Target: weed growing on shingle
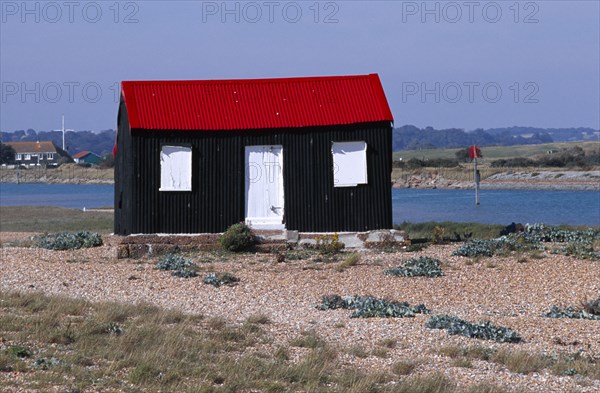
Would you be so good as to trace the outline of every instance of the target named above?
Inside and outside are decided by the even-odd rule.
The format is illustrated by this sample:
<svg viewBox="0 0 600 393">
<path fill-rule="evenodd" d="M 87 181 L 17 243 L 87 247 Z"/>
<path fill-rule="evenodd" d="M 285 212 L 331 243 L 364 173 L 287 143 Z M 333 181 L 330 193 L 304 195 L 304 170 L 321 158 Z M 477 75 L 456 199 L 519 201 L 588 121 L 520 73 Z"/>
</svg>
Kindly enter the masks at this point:
<svg viewBox="0 0 600 393">
<path fill-rule="evenodd" d="M 18 346 L 12 346 L 8 347 L 5 351 L 7 355 L 13 356 L 17 358 L 23 359 L 24 358 L 30 358 L 33 354 L 33 352 L 28 348 L 21 346 L 16 345 Z"/>
<path fill-rule="evenodd" d="M 524 234 L 533 241 L 546 242 L 558 242 L 562 243 L 569 242 L 589 242 L 600 239 L 600 229 L 594 229 L 590 228 L 586 230 L 567 230 L 545 225 L 546 224 L 526 224 Z"/>
<path fill-rule="evenodd" d="M 295 347 L 316 349 L 314 348 L 323 348 L 326 344 L 324 340 L 317 334 L 315 330 L 307 330 L 309 331 L 304 331 L 298 336 L 290 341 L 290 345 Z"/>
<path fill-rule="evenodd" d="M 402 266 L 385 270 L 383 274 L 393 276 L 401 276 L 412 277 L 416 276 L 433 277 L 439 277 L 444 275 L 440 266 L 440 260 L 425 256 L 421 256 L 416 258 L 412 258 L 406 261 Z"/>
<path fill-rule="evenodd" d="M 551 253 L 555 254 L 559 254 L 567 256 L 573 256 L 580 259 L 600 260 L 600 251 L 596 251 L 593 244 L 591 242 L 579 241 L 572 241 L 574 242 L 569 242 L 565 245 L 556 248 L 551 250 Z"/>
<path fill-rule="evenodd" d="M 423 304 L 413 307 L 406 302 L 400 302 L 377 298 L 369 296 L 350 296 L 342 297 L 338 295 L 327 295 L 322 297 L 322 303 L 316 307 L 320 310 L 324 310 L 341 308 L 346 309 L 355 310 L 350 316 L 350 318 L 392 317 L 414 317 L 416 313 L 421 313 L 426 314 L 431 312 Z"/>
<path fill-rule="evenodd" d="M 551 369 L 553 374 L 560 376 L 572 376 L 577 375 L 586 377 L 597 380 L 600 380 L 600 361 L 591 357 L 584 357 L 580 352 L 572 354 L 562 354 L 551 358 L 552 362 Z"/>
<path fill-rule="evenodd" d="M 34 244 L 36 247 L 54 250 L 71 250 L 85 248 L 97 247 L 103 244 L 101 236 L 97 233 L 85 231 L 73 232 L 75 233 L 67 232 L 62 232 L 54 234 L 47 234 L 34 237 Z"/>
<path fill-rule="evenodd" d="M 508 391 L 503 388 L 493 384 L 487 383 L 489 382 L 482 382 L 469 386 L 467 389 L 464 393 L 505 393 Z"/>
<path fill-rule="evenodd" d="M 229 272 L 221 272 L 219 273 L 210 273 L 204 277 L 204 278 L 202 283 L 212 285 L 216 287 L 220 287 L 222 285 L 226 285 L 231 286 L 235 285 L 241 280 Z"/>
<path fill-rule="evenodd" d="M 467 358 L 458 358 L 451 362 L 453 367 L 466 368 L 472 368 L 473 365 L 471 360 Z"/>
<path fill-rule="evenodd" d="M 382 347 L 392 349 L 396 347 L 397 345 L 397 340 L 394 338 L 389 337 L 381 340 L 376 344 Z"/>
<path fill-rule="evenodd" d="M 162 271 L 171 271 L 172 276 L 176 277 L 187 278 L 197 277 L 197 265 L 190 260 L 179 255 L 175 254 L 167 254 L 162 257 L 158 263 L 157 262 L 156 268 Z"/>
<path fill-rule="evenodd" d="M 451 255 L 469 257 L 476 257 L 480 256 L 489 257 L 497 255 L 503 256 L 515 251 L 526 251 L 543 250 L 544 246 L 537 241 L 531 241 L 526 237 L 521 234 L 511 234 L 496 239 L 486 240 L 474 239 L 467 242 L 462 246 L 456 249 Z"/>
<path fill-rule="evenodd" d="M 329 256 L 337 254 L 343 250 L 345 246 L 344 243 L 339 241 L 339 235 L 336 233 L 332 235 L 321 235 L 316 237 L 317 242 L 316 247 L 320 254 L 325 256 Z"/>
<path fill-rule="evenodd" d="M 453 316 L 443 315 L 435 315 L 428 320 L 425 326 L 432 329 L 445 329 L 451 335 L 461 335 L 466 337 L 497 341 L 502 342 L 517 343 L 521 341 L 521 337 L 514 331 L 509 328 L 494 325 L 487 321 L 475 324 L 466 321 Z"/>
<path fill-rule="evenodd" d="M 285 260 L 287 261 L 308 260 L 312 258 L 315 254 L 315 252 L 311 250 L 307 249 L 303 250 L 294 250 L 288 251 L 285 255 Z"/>
<path fill-rule="evenodd" d="M 453 252 L 453 255 L 469 257 L 483 256 L 488 257 L 496 255 L 506 255 L 514 251 L 521 252 L 529 252 L 535 255 L 546 249 L 543 243 L 551 242 L 556 243 L 567 243 L 566 245 L 551 251 L 557 253 L 565 255 L 572 255 L 582 259 L 591 259 L 596 260 L 600 259 L 600 252 L 596 251 L 593 246 L 594 241 L 600 240 L 600 230 L 595 229 L 591 229 L 583 231 L 573 230 L 564 230 L 539 224 L 526 224 L 524 232 L 512 233 L 495 239 L 487 240 L 474 239 L 467 242 Z"/>
<path fill-rule="evenodd" d="M 384 359 L 389 357 L 389 350 L 385 348 L 381 347 L 377 347 L 373 349 L 372 348 L 371 355 L 373 356 Z"/>
<path fill-rule="evenodd" d="M 421 362 L 414 360 L 403 360 L 397 362 L 392 365 L 392 372 L 397 375 L 403 376 L 411 374 L 421 363 Z"/>
<path fill-rule="evenodd" d="M 584 310 L 585 311 L 591 314 L 600 316 L 600 298 L 595 298 L 597 299 L 583 300 L 581 304 Z"/>
<path fill-rule="evenodd" d="M 407 246 L 405 251 L 408 252 L 419 252 L 424 250 L 431 244 L 427 243 L 411 243 L 411 244 Z"/>
<path fill-rule="evenodd" d="M 544 314 L 545 317 L 552 318 L 566 318 L 579 319 L 600 320 L 600 299 L 586 301 L 582 302 L 582 309 L 576 309 L 572 307 L 560 308 L 554 305 L 551 307 L 549 312 Z"/>
<path fill-rule="evenodd" d="M 495 350 L 486 347 L 476 346 L 470 347 L 466 347 L 455 345 L 449 345 L 441 347 L 437 351 L 437 353 L 447 356 L 453 359 L 460 359 L 462 358 L 470 360 L 480 360 L 489 361 L 491 357 L 495 352 Z"/>
<path fill-rule="evenodd" d="M 370 355 L 369 354 L 365 349 L 364 347 L 358 344 L 356 344 L 347 349 L 347 353 L 353 356 L 360 358 L 366 358 Z"/>
<path fill-rule="evenodd" d="M 271 322 L 269 317 L 265 314 L 260 313 L 262 314 L 253 314 L 247 317 L 246 322 L 250 324 L 268 324 Z"/>
<path fill-rule="evenodd" d="M 457 391 L 456 384 L 446 376 L 441 373 L 432 373 L 434 374 L 414 376 L 403 381 L 394 391 L 396 393 L 429 393 L 433 392 L 438 393 L 453 393 Z"/>
<path fill-rule="evenodd" d="M 352 253 L 346 257 L 347 258 L 335 267 L 338 272 L 342 272 L 349 268 L 357 265 L 361 258 L 360 254 L 358 253 Z"/>
<path fill-rule="evenodd" d="M 539 355 L 531 354 L 525 351 L 510 351 L 505 349 L 501 349 L 493 355 L 491 360 L 496 363 L 506 366 L 510 371 L 522 374 L 528 374 L 533 372 L 537 372 L 550 366 L 552 361 L 548 357 Z"/>
</svg>

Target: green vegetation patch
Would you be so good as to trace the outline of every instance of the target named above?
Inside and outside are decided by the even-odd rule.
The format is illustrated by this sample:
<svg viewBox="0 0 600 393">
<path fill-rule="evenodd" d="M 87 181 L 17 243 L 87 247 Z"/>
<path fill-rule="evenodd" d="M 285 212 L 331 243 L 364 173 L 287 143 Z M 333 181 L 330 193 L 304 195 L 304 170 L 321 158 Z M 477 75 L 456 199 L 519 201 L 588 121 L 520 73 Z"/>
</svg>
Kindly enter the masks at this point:
<svg viewBox="0 0 600 393">
<path fill-rule="evenodd" d="M 188 259 L 176 254 L 167 254 L 160 259 L 160 261 L 156 264 L 156 268 L 162 271 L 171 271 L 172 276 L 176 277 L 185 278 L 191 278 L 197 276 L 197 266 L 195 263 Z"/>
<path fill-rule="evenodd" d="M 490 340 L 499 342 L 516 343 L 520 342 L 521 338 L 518 333 L 509 328 L 494 325 L 487 321 L 475 324 L 458 318 L 453 316 L 443 315 L 435 315 L 428 320 L 425 326 L 432 329 L 445 329 L 451 335 L 461 335 L 466 337 Z"/>
<path fill-rule="evenodd" d="M 396 318 L 407 317 L 414 317 L 416 313 L 427 314 L 431 312 L 422 304 L 412 307 L 406 302 L 400 302 L 377 298 L 369 296 L 348 296 L 342 297 L 338 295 L 327 295 L 322 297 L 322 303 L 316 307 L 320 310 L 339 309 L 337 308 L 355 310 L 350 316 L 350 318 L 370 318 L 374 317 L 385 318 L 392 317 Z"/>
<path fill-rule="evenodd" d="M 5 350 L 7 354 L 21 359 L 25 358 L 29 358 L 33 356 L 33 352 L 28 348 L 21 346 L 15 345 L 17 346 L 11 346 L 9 347 Z"/>
<path fill-rule="evenodd" d="M 230 286 L 235 285 L 241 280 L 229 272 L 223 272 L 221 273 L 210 273 L 204 277 L 203 282 L 205 284 L 212 285 L 216 287 L 220 287 L 222 285 L 228 285 Z"/>
<path fill-rule="evenodd" d="M 223 235 L 219 238 L 219 242 L 223 250 L 234 252 L 250 251 L 256 244 L 257 240 L 251 230 L 251 228 L 244 223 L 238 223 L 230 226 Z"/>
<path fill-rule="evenodd" d="M 489 239 L 497 237 L 504 226 L 496 224 L 468 223 L 452 222 L 437 222 L 433 221 L 420 223 L 404 222 L 400 224 L 394 225 L 394 229 L 406 231 L 411 239 L 431 239 L 433 233 L 435 228 L 439 227 L 444 229 L 444 233 L 448 240 L 464 240 L 468 238 Z"/>
<path fill-rule="evenodd" d="M 552 318 L 566 318 L 579 319 L 600 320 L 600 315 L 593 314 L 588 312 L 584 310 L 578 310 L 572 307 L 560 308 L 557 306 L 552 306 L 549 312 L 544 314 L 545 317 Z"/>
<path fill-rule="evenodd" d="M 101 236 L 97 233 L 85 231 L 80 231 L 74 233 L 68 232 L 64 232 L 53 234 L 39 235 L 34 238 L 34 245 L 41 248 L 53 250 L 69 250 L 102 246 L 103 242 Z"/>
<path fill-rule="evenodd" d="M 576 309 L 573 307 L 567 307 L 562 309 L 556 306 L 552 306 L 549 312 L 543 315 L 546 317 L 553 318 L 568 318 L 579 319 L 600 320 L 600 298 L 589 300 L 582 302 L 582 306 L 580 309 Z"/>
<path fill-rule="evenodd" d="M 600 229 L 574 230 L 562 229 L 541 224 L 526 224 L 523 232 L 512 233 L 493 239 L 484 240 L 480 239 L 474 239 L 467 242 L 453 252 L 453 255 L 469 257 L 485 256 L 490 257 L 496 255 L 505 255 L 514 251 L 525 251 L 546 250 L 544 243 L 567 243 L 566 245 L 552 251 L 555 253 L 560 253 L 566 255 L 573 255 L 579 258 L 594 259 L 600 259 L 600 253 L 594 250 L 593 243 L 600 238 Z"/>
<path fill-rule="evenodd" d="M 435 277 L 444 276 L 440 265 L 440 261 L 437 259 L 425 256 L 421 256 L 416 258 L 412 258 L 406 261 L 402 266 L 385 270 L 383 274 L 393 276 L 401 276 L 412 277 L 416 276 Z"/>
<path fill-rule="evenodd" d="M 600 239 L 600 229 L 589 228 L 585 230 L 569 229 L 562 229 L 558 227 L 548 226 L 544 224 L 526 224 L 524 234 L 529 242 L 558 242 L 562 243 L 569 242 L 581 242 L 588 243 Z"/>
<path fill-rule="evenodd" d="M 485 240 L 475 239 L 469 241 L 455 250 L 452 254 L 456 256 L 473 257 L 483 256 L 490 257 L 496 255 L 506 255 L 514 251 L 524 251 L 543 250 L 546 248 L 537 241 L 530 241 L 527 237 L 520 234 L 511 234 L 506 236 L 502 236 L 496 239 Z"/>
<path fill-rule="evenodd" d="M 565 245 L 555 248 L 551 252 L 554 254 L 559 254 L 567 256 L 573 256 L 580 259 L 600 260 L 600 251 L 595 251 L 593 243 L 589 242 L 570 242 Z"/>
<path fill-rule="evenodd" d="M 316 248 L 321 255 L 334 255 L 340 252 L 345 247 L 344 243 L 339 241 L 339 235 L 336 233 L 332 235 L 325 235 L 317 236 L 316 239 L 317 243 Z"/>
</svg>

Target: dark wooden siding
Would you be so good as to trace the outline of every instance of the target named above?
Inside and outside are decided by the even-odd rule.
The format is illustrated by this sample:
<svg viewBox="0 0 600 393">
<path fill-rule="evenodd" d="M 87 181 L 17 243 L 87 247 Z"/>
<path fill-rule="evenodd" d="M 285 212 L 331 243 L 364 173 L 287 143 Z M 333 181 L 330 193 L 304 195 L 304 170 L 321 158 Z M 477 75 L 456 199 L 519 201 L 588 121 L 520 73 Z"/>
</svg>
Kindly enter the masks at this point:
<svg viewBox="0 0 600 393">
<path fill-rule="evenodd" d="M 307 232 L 362 231 L 392 227 L 391 197 L 391 126 L 388 122 L 360 126 L 252 131 L 227 131 L 213 132 L 128 130 L 126 113 L 120 112 L 119 138 L 115 178 L 115 234 L 142 233 L 211 233 L 222 232 L 231 224 L 245 220 L 245 189 L 245 146 L 260 145 L 282 145 L 284 161 L 285 220 L 287 229 Z M 367 141 L 368 184 L 344 188 L 333 188 L 331 145 L 333 141 Z M 178 144 L 192 146 L 192 192 L 160 192 L 160 151 L 163 144 Z M 119 198 L 122 208 L 118 209 Z"/>
<path fill-rule="evenodd" d="M 138 212 L 134 211 L 133 188 L 133 179 L 134 175 L 133 166 L 135 155 L 130 152 L 132 139 L 129 124 L 127 110 L 123 100 L 121 100 L 119 113 L 117 121 L 118 126 L 117 137 L 117 153 L 115 159 L 114 177 L 115 181 L 114 190 L 115 194 L 114 209 L 115 213 L 114 222 L 114 234 L 127 234 L 136 233 L 133 227 L 133 216 Z"/>
</svg>

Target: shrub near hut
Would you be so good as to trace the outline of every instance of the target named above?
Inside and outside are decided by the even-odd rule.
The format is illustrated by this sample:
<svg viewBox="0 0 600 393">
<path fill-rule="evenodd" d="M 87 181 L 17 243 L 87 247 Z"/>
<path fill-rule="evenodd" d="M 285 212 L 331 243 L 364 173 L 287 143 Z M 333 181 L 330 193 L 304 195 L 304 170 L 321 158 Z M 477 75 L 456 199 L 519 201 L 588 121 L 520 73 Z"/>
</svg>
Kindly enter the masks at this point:
<svg viewBox="0 0 600 393">
<path fill-rule="evenodd" d="M 34 238 L 34 244 L 38 247 L 53 250 L 71 250 L 75 249 L 97 247 L 103 244 L 102 238 L 99 234 L 85 231 L 81 231 L 76 233 L 64 232 L 53 234 L 41 235 Z"/>
<path fill-rule="evenodd" d="M 250 227 L 243 223 L 237 223 L 229 227 L 223 235 L 219 238 L 219 242 L 222 248 L 227 251 L 238 252 L 251 250 L 255 246 L 257 242 L 256 238 L 252 232 Z"/>
</svg>

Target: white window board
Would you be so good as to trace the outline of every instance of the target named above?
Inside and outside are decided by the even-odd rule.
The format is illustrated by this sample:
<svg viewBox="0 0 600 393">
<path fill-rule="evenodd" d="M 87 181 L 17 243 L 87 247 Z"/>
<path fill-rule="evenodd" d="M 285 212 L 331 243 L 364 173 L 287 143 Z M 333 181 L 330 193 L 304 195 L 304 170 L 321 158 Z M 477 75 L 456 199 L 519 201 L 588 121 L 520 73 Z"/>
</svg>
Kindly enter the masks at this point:
<svg viewBox="0 0 600 393">
<path fill-rule="evenodd" d="M 367 162 L 366 158 L 367 144 L 363 141 L 355 141 L 351 142 L 332 142 L 334 187 L 351 187 L 368 183 L 367 174 Z"/>
<path fill-rule="evenodd" d="M 192 191 L 192 151 L 190 147 L 176 146 L 166 146 L 162 146 L 160 155 L 161 173 L 161 178 L 160 191 Z"/>
</svg>

